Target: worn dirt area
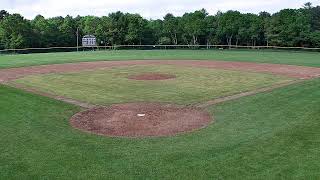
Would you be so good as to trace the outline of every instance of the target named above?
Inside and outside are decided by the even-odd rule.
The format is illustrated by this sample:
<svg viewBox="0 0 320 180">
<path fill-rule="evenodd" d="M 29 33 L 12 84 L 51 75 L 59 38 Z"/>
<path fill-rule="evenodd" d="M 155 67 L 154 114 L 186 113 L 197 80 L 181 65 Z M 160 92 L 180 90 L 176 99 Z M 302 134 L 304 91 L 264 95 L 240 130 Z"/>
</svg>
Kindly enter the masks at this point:
<svg viewBox="0 0 320 180">
<path fill-rule="evenodd" d="M 128 77 L 128 79 L 139 80 L 162 80 L 173 79 L 177 77 L 174 75 L 169 74 L 153 73 L 142 73 L 144 74 L 133 75 Z"/>
<path fill-rule="evenodd" d="M 267 64 L 263 64 L 244 62 L 211 61 L 197 60 L 138 60 L 134 61 L 105 61 L 89 62 L 75 63 L 63 64 L 47 65 L 37 66 L 18 68 L 4 69 L 0 70 L 0 83 L 20 78 L 25 76 L 37 74 L 59 73 L 68 72 L 75 72 L 85 70 L 123 66 L 146 65 L 172 65 L 183 66 L 196 67 L 211 68 L 231 70 L 235 70 L 253 72 L 259 72 L 268 73 L 301 79 L 309 79 L 317 77 L 320 77 L 320 68 L 312 67 L 295 66 L 291 65 Z"/>
<path fill-rule="evenodd" d="M 193 131 L 207 126 L 214 119 L 210 117 L 209 113 L 199 108 L 178 106 L 177 105 L 150 103 L 129 103 L 127 104 L 123 104 L 113 105 L 109 107 L 98 107 L 78 113 L 71 118 L 70 122 L 72 126 L 78 129 L 96 134 L 109 136 L 122 137 L 148 137 L 171 136 L 181 133 Z"/>
</svg>

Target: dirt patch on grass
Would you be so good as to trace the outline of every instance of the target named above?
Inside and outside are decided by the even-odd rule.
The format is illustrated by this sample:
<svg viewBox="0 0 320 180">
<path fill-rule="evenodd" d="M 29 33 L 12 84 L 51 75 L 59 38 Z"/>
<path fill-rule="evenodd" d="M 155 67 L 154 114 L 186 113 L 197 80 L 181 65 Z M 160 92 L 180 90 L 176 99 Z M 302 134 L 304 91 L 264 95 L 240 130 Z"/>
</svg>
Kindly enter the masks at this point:
<svg viewBox="0 0 320 180">
<path fill-rule="evenodd" d="M 113 105 L 109 107 L 98 107 L 78 113 L 71 118 L 70 123 L 75 128 L 96 134 L 109 136 L 122 137 L 149 137 L 170 136 L 199 129 L 207 126 L 212 120 L 209 113 L 199 108 L 178 106 L 176 105 L 152 103 L 130 103 L 124 104 Z"/>
<path fill-rule="evenodd" d="M 169 74 L 153 73 L 143 73 L 145 74 L 132 75 L 128 77 L 128 79 L 139 80 L 162 80 L 173 79 L 177 77 L 174 75 Z"/>
</svg>

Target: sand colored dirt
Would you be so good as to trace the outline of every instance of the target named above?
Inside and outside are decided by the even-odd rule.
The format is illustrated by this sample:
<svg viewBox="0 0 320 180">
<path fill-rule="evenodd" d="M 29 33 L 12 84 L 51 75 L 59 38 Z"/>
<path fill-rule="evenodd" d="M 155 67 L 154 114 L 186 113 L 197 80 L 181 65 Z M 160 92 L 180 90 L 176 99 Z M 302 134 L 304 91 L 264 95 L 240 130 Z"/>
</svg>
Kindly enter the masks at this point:
<svg viewBox="0 0 320 180">
<path fill-rule="evenodd" d="M 134 75 L 128 77 L 128 79 L 139 80 L 162 80 L 173 79 L 177 77 L 174 75 L 169 74 L 153 73 L 146 73 L 142 74 Z"/>
<path fill-rule="evenodd" d="M 212 120 L 212 119 L 208 113 L 199 108 L 178 106 L 176 105 L 152 103 L 130 103 L 124 104 L 113 105 L 109 107 L 98 107 L 78 113 L 71 118 L 70 122 L 72 126 L 78 129 L 100 135 L 120 137 L 148 137 L 171 136 L 181 133 L 193 131 L 207 126 Z"/>
<path fill-rule="evenodd" d="M 172 65 L 183 66 L 196 67 L 211 68 L 231 70 L 235 70 L 251 72 L 259 72 L 268 73 L 301 79 L 309 79 L 313 78 L 320 77 L 320 68 L 312 67 L 295 66 L 291 65 L 269 64 L 263 64 L 244 62 L 211 61 L 197 60 L 138 60 L 134 61 L 105 61 L 89 62 L 75 63 L 63 64 L 47 65 L 37 66 L 18 68 L 4 69 L 0 70 L 0 83 L 24 77 L 29 75 L 40 74 L 56 73 L 71 72 L 75 72 L 85 70 L 90 70 L 104 68 L 124 66 L 145 65 Z"/>
</svg>

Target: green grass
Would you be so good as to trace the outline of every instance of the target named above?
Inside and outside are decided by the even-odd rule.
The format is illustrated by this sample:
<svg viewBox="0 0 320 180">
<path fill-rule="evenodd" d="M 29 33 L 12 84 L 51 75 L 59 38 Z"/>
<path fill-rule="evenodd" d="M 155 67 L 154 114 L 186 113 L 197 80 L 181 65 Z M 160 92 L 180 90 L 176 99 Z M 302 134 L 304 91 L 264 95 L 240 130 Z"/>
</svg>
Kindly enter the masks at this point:
<svg viewBox="0 0 320 180">
<path fill-rule="evenodd" d="M 263 87 L 267 87 L 276 83 L 280 83 L 290 81 L 290 79 L 284 77 L 267 74 L 233 71 L 212 69 L 170 66 L 132 66 L 130 67 L 120 67 L 109 69 L 60 74 L 35 75 L 16 80 L 15 83 L 19 83 L 42 91 L 95 104 L 105 105 L 118 103 L 131 102 L 169 102 L 179 104 L 190 104 L 203 102 L 220 97 L 230 95 Z M 176 75 L 176 79 L 160 81 L 140 81 L 128 79 L 128 76 L 133 75 L 147 73 L 149 72 L 157 72 L 167 74 L 172 74 Z"/>
<path fill-rule="evenodd" d="M 320 157 L 320 78 L 273 91 L 228 102 L 209 108 L 209 112 L 214 116 L 215 122 L 205 129 L 190 133 L 173 137 L 140 139 L 110 138 L 85 133 L 70 127 L 68 119 L 81 108 L 45 97 L 38 96 L 5 86 L 0 85 L 0 179 L 170 179 L 320 179 Z M 133 68 L 118 68 L 110 70 L 38 76 L 32 76 L 20 81 L 47 91 L 59 91 L 83 98 L 97 99 L 94 93 L 99 93 L 98 98 L 103 97 L 103 102 L 138 101 L 168 101 L 184 104 L 200 101 L 236 91 L 268 85 L 285 79 L 269 75 L 231 71 L 178 68 L 164 66 L 143 68 L 138 66 Z M 19 67 L 46 64 L 103 60 L 168 59 L 193 59 L 237 61 L 299 65 L 320 67 L 320 53 L 253 51 L 213 51 L 200 50 L 192 51 L 185 50 L 155 51 L 133 51 L 122 51 L 10 55 L 0 56 L 0 68 Z M 178 79 L 162 82 L 129 82 L 125 78 L 128 74 L 152 70 L 176 72 Z M 90 92 L 89 94 L 73 93 L 80 90 Z M 178 85 L 169 83 L 180 80 Z M 123 87 L 123 83 L 128 83 L 128 87 Z M 220 85 L 228 81 L 228 85 Z M 95 88 L 88 88 L 93 84 Z M 176 93 L 179 88 L 183 90 Z"/>
<path fill-rule="evenodd" d="M 263 63 L 286 64 L 320 67 L 320 53 L 312 52 L 275 51 L 252 50 L 122 50 L 118 51 L 111 51 L 89 52 L 82 52 L 78 53 L 74 52 L 64 53 L 51 53 L 35 54 L 13 55 L 4 55 L 0 56 L 0 68 L 6 68 L 28 66 L 36 65 L 53 64 L 73 62 L 108 60 L 133 60 L 156 59 L 166 59 L 179 60 L 183 59 L 210 60 L 239 61 L 243 61 Z"/>
<path fill-rule="evenodd" d="M 80 108 L 43 97 L 35 95 L 0 85 L 0 179 L 135 179 L 320 179 L 320 157 L 320 90 L 320 79 L 314 80 L 254 96 L 247 97 L 210 108 L 210 112 L 215 115 L 215 123 L 204 129 L 188 134 L 164 138 L 140 139 L 110 138 L 88 134 L 71 128 L 68 122 L 69 117 Z"/>
</svg>

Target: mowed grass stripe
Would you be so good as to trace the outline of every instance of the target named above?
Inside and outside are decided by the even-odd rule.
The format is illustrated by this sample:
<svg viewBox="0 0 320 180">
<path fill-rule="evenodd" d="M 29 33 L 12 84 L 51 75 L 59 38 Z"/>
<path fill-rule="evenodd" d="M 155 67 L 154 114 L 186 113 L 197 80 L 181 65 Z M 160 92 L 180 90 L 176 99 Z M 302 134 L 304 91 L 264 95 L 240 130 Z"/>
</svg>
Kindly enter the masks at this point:
<svg viewBox="0 0 320 180">
<path fill-rule="evenodd" d="M 14 82 L 37 89 L 44 92 L 66 97 L 93 104 L 108 105 L 117 103 L 138 102 L 160 102 L 189 105 L 188 104 L 202 103 L 212 99 L 235 94 L 245 91 L 255 90 L 256 88 L 268 87 L 275 84 L 291 81 L 292 79 L 284 77 L 267 74 L 235 71 L 212 69 L 184 67 L 162 65 L 160 66 L 141 66 L 119 67 L 104 70 L 86 71 L 71 73 L 40 75 L 29 76 L 15 81 Z M 128 76 L 146 73 L 158 73 L 171 74 L 176 75 L 176 79 L 172 79 L 160 81 L 143 81 L 128 79 Z"/>
<path fill-rule="evenodd" d="M 0 86 L 0 137 L 0 175 L 1 179 L 26 178 L 30 179 L 47 178 L 69 178 L 97 179 L 105 177 L 113 179 L 206 179 L 210 178 L 221 179 L 286 179 L 319 179 L 320 144 L 320 111 L 319 107 L 320 99 L 320 78 L 300 84 L 293 85 L 270 92 L 243 98 L 210 108 L 210 112 L 215 115 L 215 123 L 204 129 L 188 134 L 180 135 L 175 137 L 138 139 L 109 138 L 89 134 L 70 128 L 68 120 L 79 108 L 44 97 L 37 96 L 4 86 Z"/>
<path fill-rule="evenodd" d="M 0 55 L 0 68 L 6 68 L 30 66 L 50 64 L 58 64 L 91 61 L 114 60 L 146 60 L 151 59 L 168 60 L 217 60 L 234 61 L 255 62 L 262 63 L 285 64 L 298 65 L 305 66 L 320 67 L 320 53 L 314 52 L 277 51 L 261 50 L 119 50 L 117 51 L 105 51 L 87 52 L 47 53 L 30 54 L 14 55 Z"/>
</svg>

